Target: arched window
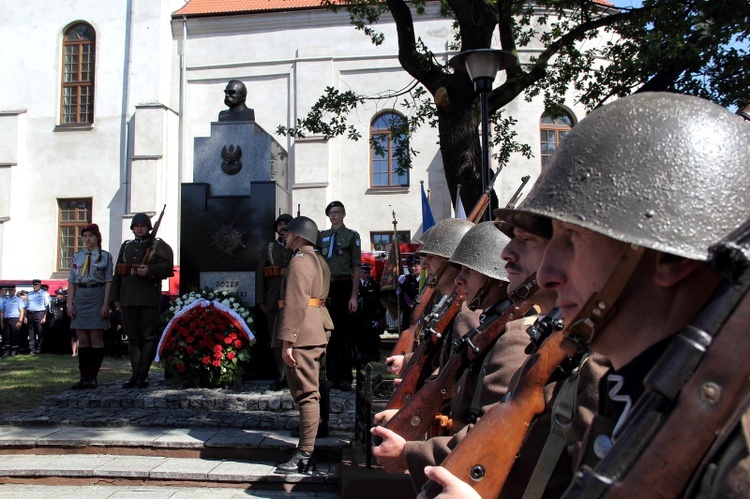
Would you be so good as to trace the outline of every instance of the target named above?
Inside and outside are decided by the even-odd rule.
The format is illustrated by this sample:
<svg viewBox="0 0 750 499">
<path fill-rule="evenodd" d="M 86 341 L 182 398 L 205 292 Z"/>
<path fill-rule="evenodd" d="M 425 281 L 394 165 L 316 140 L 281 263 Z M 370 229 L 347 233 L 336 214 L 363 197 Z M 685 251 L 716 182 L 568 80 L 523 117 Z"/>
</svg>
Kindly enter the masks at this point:
<svg viewBox="0 0 750 499">
<path fill-rule="evenodd" d="M 94 88 L 95 66 L 95 30 L 87 23 L 80 22 L 72 25 L 64 32 L 61 103 L 61 125 L 93 124 L 94 119 Z"/>
<path fill-rule="evenodd" d="M 540 120 L 541 140 L 541 154 L 542 168 L 546 167 L 560 142 L 571 129 L 573 125 L 573 119 L 566 113 L 563 115 L 554 118 L 545 111 Z"/>
<path fill-rule="evenodd" d="M 396 187 L 405 187 L 409 185 L 409 174 L 406 159 L 409 153 L 407 136 L 403 131 L 407 125 L 404 117 L 394 112 L 385 112 L 376 116 L 371 125 L 370 134 L 371 184 L 373 188 L 398 186 Z"/>
</svg>

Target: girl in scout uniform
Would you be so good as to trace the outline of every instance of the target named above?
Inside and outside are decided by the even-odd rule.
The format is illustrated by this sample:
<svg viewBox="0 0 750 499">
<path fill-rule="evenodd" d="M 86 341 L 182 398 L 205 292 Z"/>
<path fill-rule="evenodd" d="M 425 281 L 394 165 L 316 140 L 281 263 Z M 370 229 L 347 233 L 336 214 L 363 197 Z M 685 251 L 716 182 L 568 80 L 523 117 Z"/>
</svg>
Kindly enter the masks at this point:
<svg viewBox="0 0 750 499">
<path fill-rule="evenodd" d="M 113 276 L 113 259 L 111 254 L 101 248 L 101 234 L 97 224 L 89 224 L 82 229 L 81 234 L 85 247 L 74 254 L 70 268 L 67 309 L 71 320 L 71 328 L 76 330 L 79 344 L 78 352 L 80 380 L 71 387 L 74 389 L 88 389 L 97 387 L 97 377 L 104 355 L 104 341 L 103 334 L 108 325 L 110 295 Z"/>
</svg>

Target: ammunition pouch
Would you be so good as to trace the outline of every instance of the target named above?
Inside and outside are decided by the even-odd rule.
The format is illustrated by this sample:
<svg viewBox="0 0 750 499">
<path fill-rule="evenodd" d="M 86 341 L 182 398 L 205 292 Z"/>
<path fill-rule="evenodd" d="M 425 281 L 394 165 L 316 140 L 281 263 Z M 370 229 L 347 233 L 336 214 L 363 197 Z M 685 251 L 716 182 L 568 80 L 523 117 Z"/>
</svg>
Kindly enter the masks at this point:
<svg viewBox="0 0 750 499">
<path fill-rule="evenodd" d="M 282 276 L 284 272 L 280 266 L 267 266 L 263 268 L 263 274 L 266 279 L 277 278 Z"/>
<path fill-rule="evenodd" d="M 129 264 L 121 263 L 117 263 L 115 269 L 115 275 L 126 276 L 135 274 L 137 266 Z"/>
<path fill-rule="evenodd" d="M 455 434 L 460 428 L 457 429 L 454 424 L 454 420 L 447 415 L 437 414 L 432 421 L 428 430 L 427 437 L 429 439 L 438 436 L 450 436 Z"/>
</svg>

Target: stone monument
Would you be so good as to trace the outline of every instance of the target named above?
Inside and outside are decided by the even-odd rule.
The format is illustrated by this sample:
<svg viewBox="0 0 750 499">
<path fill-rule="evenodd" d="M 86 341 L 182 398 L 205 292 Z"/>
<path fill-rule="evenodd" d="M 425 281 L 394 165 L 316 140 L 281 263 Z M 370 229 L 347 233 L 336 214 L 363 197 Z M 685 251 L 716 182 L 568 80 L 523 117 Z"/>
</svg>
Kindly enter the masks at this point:
<svg viewBox="0 0 750 499">
<path fill-rule="evenodd" d="M 254 121 L 254 112 L 245 105 L 246 91 L 244 83 L 232 79 L 225 89 L 225 102 L 230 108 L 219 113 L 219 121 L 211 123 L 211 137 L 197 137 L 194 143 L 193 183 L 182 183 L 180 260 L 181 264 L 180 293 L 204 287 L 237 292 L 251 306 L 255 306 L 255 272 L 259 255 L 263 254 L 268 241 L 274 238 L 273 223 L 278 213 L 291 213 L 291 196 L 287 189 L 287 153 L 276 140 Z"/>
</svg>

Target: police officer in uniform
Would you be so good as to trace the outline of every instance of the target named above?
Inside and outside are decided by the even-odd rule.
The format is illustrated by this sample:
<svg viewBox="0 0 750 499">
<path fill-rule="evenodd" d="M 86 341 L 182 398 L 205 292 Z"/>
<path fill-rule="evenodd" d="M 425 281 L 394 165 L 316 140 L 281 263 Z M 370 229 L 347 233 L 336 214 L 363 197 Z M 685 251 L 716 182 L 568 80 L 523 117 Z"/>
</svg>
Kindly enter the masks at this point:
<svg viewBox="0 0 750 499">
<path fill-rule="evenodd" d="M 278 236 L 275 240 L 268 243 L 265 253 L 259 260 L 256 275 L 256 301 L 261 311 L 266 315 L 268 336 L 267 343 L 273 350 L 275 365 L 277 372 L 276 379 L 271 388 L 276 391 L 285 388 L 287 384 L 281 354 L 281 344 L 273 335 L 275 322 L 279 311 L 278 304 L 280 297 L 282 279 L 291 258 L 292 250 L 286 247 L 284 236 L 287 224 L 292 220 L 292 216 L 288 214 L 280 214 L 274 222 L 274 230 Z M 260 338 L 256 347 L 261 343 Z"/>
<path fill-rule="evenodd" d="M 13 293 L 14 288 L 8 288 L 9 293 L 4 300 L 2 313 L 3 321 L 3 357 L 13 356 L 18 355 L 20 331 L 25 318 L 26 309 L 23 299 L 17 294 Z"/>
<path fill-rule="evenodd" d="M 46 313 L 51 301 L 50 297 L 47 291 L 42 288 L 42 281 L 39 279 L 32 280 L 33 290 L 27 294 L 27 306 L 28 342 L 31 354 L 34 355 L 41 353 L 42 345 L 44 334 L 44 325 L 46 321 Z"/>
<path fill-rule="evenodd" d="M 339 201 L 333 201 L 327 205 L 325 212 L 331 223 L 331 228 L 320 233 L 318 243 L 321 254 L 325 259 L 331 271 L 331 280 L 328 307 L 334 326 L 327 349 L 326 359 L 327 363 L 327 374 L 332 388 L 349 392 L 352 388 L 353 350 L 354 346 L 352 324 L 353 314 L 357 311 L 358 305 L 357 299 L 360 280 L 361 250 L 360 236 L 357 232 L 346 227 L 343 222 L 346 215 L 344 205 Z"/>
<path fill-rule="evenodd" d="M 128 339 L 128 347 L 132 373 L 131 378 L 123 384 L 123 388 L 144 388 L 149 386 L 148 373 L 155 356 L 160 332 L 157 327 L 161 300 L 161 280 L 173 276 L 173 250 L 167 243 L 151 235 L 152 224 L 147 214 L 138 212 L 133 218 L 130 227 L 136 238 L 124 242 L 120 249 L 112 289 L 112 300 L 121 312 L 122 327 Z M 144 263 L 143 259 L 148 251 L 150 256 Z"/>
<path fill-rule="evenodd" d="M 363 262 L 360 267 L 360 284 L 358 294 L 357 329 L 357 364 L 363 365 L 370 361 L 378 361 L 380 348 L 380 334 L 383 330 L 383 326 L 385 310 L 380 301 L 380 285 L 371 275 L 372 266 Z"/>
</svg>

